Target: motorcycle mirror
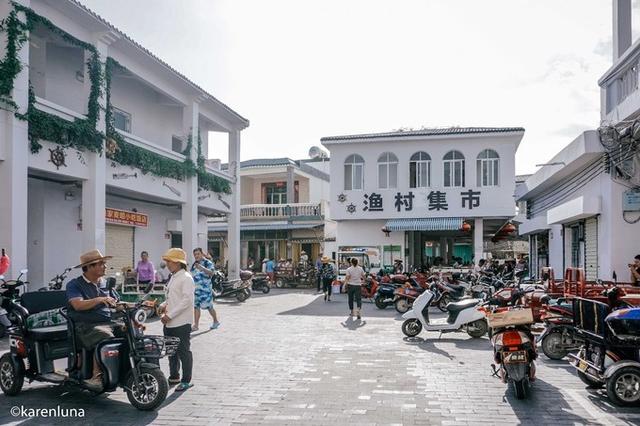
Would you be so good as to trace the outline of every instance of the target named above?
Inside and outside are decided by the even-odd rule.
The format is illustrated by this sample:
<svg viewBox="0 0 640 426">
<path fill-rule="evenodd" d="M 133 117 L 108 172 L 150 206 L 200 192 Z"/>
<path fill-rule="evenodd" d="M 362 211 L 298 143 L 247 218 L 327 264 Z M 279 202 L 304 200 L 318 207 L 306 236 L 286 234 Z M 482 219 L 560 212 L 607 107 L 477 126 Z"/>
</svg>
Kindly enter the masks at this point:
<svg viewBox="0 0 640 426">
<path fill-rule="evenodd" d="M 115 288 L 116 286 L 116 280 L 114 277 L 111 277 L 107 278 L 107 288 L 110 290 Z"/>
<path fill-rule="evenodd" d="M 5 276 L 4 275 L 0 275 L 0 280 L 4 280 Z"/>
<path fill-rule="evenodd" d="M 21 271 L 20 269 L 20 274 L 22 275 L 27 273 L 28 271 L 28 269 L 22 269 Z"/>
<path fill-rule="evenodd" d="M 147 296 L 150 293 L 153 288 L 154 283 L 152 282 L 150 282 L 145 289 L 144 292 Z"/>
</svg>

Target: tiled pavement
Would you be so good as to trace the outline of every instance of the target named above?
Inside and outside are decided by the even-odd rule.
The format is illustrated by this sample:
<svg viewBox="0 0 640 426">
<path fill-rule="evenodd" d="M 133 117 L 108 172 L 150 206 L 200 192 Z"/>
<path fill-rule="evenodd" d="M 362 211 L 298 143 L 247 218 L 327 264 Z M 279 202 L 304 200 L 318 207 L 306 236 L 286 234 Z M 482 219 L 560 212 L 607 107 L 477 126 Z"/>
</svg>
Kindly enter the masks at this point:
<svg viewBox="0 0 640 426">
<path fill-rule="evenodd" d="M 223 327 L 214 331 L 198 332 L 192 339 L 195 387 L 182 394 L 172 392 L 157 413 L 144 413 L 133 408 L 122 391 L 94 397 L 85 392 L 37 384 L 26 385 L 20 396 L 11 398 L 0 395 L 0 424 L 150 424 L 169 425 L 232 424 L 379 425 L 402 424 L 408 425 L 547 424 L 555 425 L 594 424 L 640 424 L 640 409 L 620 409 L 609 404 L 600 392 L 586 390 L 566 362 L 552 362 L 541 356 L 531 399 L 517 401 L 510 390 L 490 374 L 491 352 L 488 339 L 472 339 L 464 333 L 447 334 L 438 339 L 438 333 L 424 333 L 414 341 L 404 340 L 395 311 L 391 308 L 381 312 L 370 303 L 365 304 L 363 321 L 347 319 L 347 308 L 344 295 L 334 295 L 334 301 L 327 303 L 309 290 L 273 290 L 268 296 L 256 295 L 244 303 L 221 302 L 217 305 Z M 86 418 L 13 418 L 9 409 L 15 405 L 27 408 L 84 408 Z M 150 332 L 159 332 L 159 323 L 150 325 Z M 0 343 L 2 353 L 6 347 L 6 340 Z"/>
</svg>

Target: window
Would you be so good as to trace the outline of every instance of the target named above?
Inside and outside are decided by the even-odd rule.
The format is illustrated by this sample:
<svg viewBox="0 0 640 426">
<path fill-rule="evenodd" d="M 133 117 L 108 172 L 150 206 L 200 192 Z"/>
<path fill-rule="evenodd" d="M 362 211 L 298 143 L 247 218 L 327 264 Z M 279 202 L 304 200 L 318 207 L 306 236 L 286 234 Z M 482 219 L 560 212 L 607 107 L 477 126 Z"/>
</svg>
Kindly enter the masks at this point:
<svg viewBox="0 0 640 426">
<path fill-rule="evenodd" d="M 131 114 L 117 108 L 113 107 L 113 119 L 115 128 L 129 133 L 131 132 Z"/>
<path fill-rule="evenodd" d="M 410 176 L 410 188 L 418 188 L 431 186 L 430 180 L 431 168 L 431 158 L 426 152 L 417 152 L 410 157 L 410 166 L 409 170 Z"/>
<path fill-rule="evenodd" d="M 383 153 L 378 159 L 378 168 L 379 188 L 383 189 L 392 188 L 397 188 L 397 173 L 398 159 L 394 154 L 390 153 Z"/>
<path fill-rule="evenodd" d="M 364 160 L 360 155 L 354 154 L 347 157 L 344 164 L 344 190 L 363 190 L 364 174 Z"/>
<path fill-rule="evenodd" d="M 488 186 L 499 186 L 499 155 L 494 151 L 489 149 L 485 149 L 477 156 L 477 186 L 481 187 Z"/>
<path fill-rule="evenodd" d="M 444 187 L 465 187 L 465 162 L 463 154 L 458 151 L 449 151 L 444 157 Z"/>
<path fill-rule="evenodd" d="M 172 151 L 178 153 L 182 153 L 184 149 L 183 148 L 183 139 L 177 136 L 172 136 Z"/>
<path fill-rule="evenodd" d="M 265 184 L 266 198 L 266 204 L 287 204 L 287 191 L 286 182 L 279 182 L 272 184 Z"/>
</svg>

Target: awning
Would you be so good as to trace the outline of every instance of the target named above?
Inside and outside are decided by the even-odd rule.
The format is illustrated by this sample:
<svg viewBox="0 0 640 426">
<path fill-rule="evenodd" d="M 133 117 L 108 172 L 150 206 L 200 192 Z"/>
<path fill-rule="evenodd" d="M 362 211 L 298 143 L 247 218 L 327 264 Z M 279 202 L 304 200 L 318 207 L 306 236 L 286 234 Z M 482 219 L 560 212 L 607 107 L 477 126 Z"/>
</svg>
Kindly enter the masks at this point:
<svg viewBox="0 0 640 426">
<path fill-rule="evenodd" d="M 253 223 L 249 224 L 240 224 L 240 231 L 255 231 L 278 230 L 312 229 L 317 227 L 324 226 L 321 224 L 292 224 L 288 223 L 276 224 L 258 224 Z M 225 222 L 220 224 L 211 224 L 208 226 L 208 230 L 214 232 L 225 232 L 228 230 L 228 226 Z"/>
<path fill-rule="evenodd" d="M 462 218 L 414 218 L 408 219 L 391 219 L 386 222 L 386 228 L 390 231 L 457 231 L 462 228 L 463 220 Z"/>
</svg>

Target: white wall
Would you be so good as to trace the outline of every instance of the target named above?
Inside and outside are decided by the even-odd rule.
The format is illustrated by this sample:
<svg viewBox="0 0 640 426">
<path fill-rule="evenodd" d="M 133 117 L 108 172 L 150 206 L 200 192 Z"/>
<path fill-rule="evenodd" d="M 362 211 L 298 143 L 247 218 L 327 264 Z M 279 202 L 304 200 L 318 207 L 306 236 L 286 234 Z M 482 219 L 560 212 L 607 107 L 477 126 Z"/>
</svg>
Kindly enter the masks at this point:
<svg viewBox="0 0 640 426">
<path fill-rule="evenodd" d="M 76 47 L 66 47 L 58 46 L 52 43 L 47 43 L 46 48 L 46 69 L 44 70 L 45 80 L 45 98 L 48 100 L 82 114 L 86 114 L 88 100 L 83 81 L 76 80 L 76 72 L 81 72 L 84 76 L 85 81 L 89 81 L 89 77 L 84 60 L 84 50 Z"/>
<path fill-rule="evenodd" d="M 332 218 L 336 220 L 342 219 L 412 217 L 511 217 L 515 215 L 515 203 L 513 198 L 515 187 L 515 151 L 520 137 L 509 136 L 495 137 L 478 136 L 471 138 L 458 138 L 384 141 L 371 141 L 364 143 L 343 143 L 327 145 L 331 152 L 331 196 Z M 483 149 L 494 149 L 500 157 L 500 184 L 496 187 L 476 187 L 476 158 Z M 444 188 L 442 156 L 454 149 L 462 152 L 465 157 L 465 188 Z M 417 151 L 426 151 L 431 157 L 431 188 L 409 188 L 409 158 Z M 393 152 L 398 158 L 398 182 L 397 189 L 379 189 L 377 161 L 380 155 L 385 152 Z M 344 160 L 352 154 L 360 154 L 364 159 L 364 191 L 353 190 L 349 191 L 344 189 Z M 427 210 L 427 196 L 432 189 L 447 192 L 448 210 L 434 211 Z M 364 195 L 372 192 L 381 194 L 384 201 L 384 212 L 363 212 Z M 398 212 L 394 205 L 396 192 L 406 194 L 411 190 L 415 196 L 413 210 L 409 212 L 403 210 Z M 461 193 L 470 190 L 481 191 L 480 207 L 474 209 L 462 208 Z M 343 203 L 333 202 L 341 192 L 347 196 L 347 201 Z M 358 207 L 354 214 L 348 212 L 346 208 L 351 202 Z"/>
<path fill-rule="evenodd" d="M 387 221 L 381 220 L 368 220 L 364 221 L 346 220 L 337 222 L 336 235 L 336 247 L 345 246 L 370 246 L 401 245 L 404 258 L 405 243 L 404 238 L 405 232 L 391 232 L 387 238 L 381 230 Z"/>
</svg>

